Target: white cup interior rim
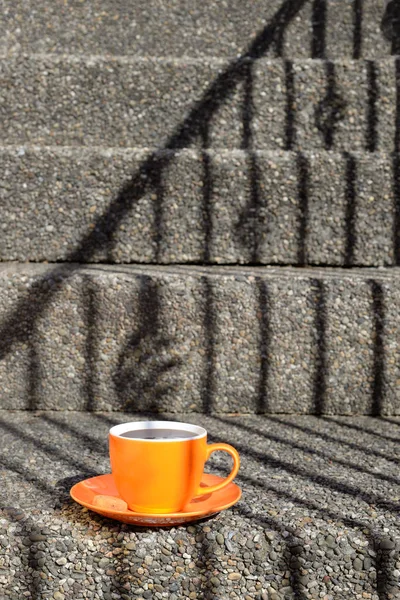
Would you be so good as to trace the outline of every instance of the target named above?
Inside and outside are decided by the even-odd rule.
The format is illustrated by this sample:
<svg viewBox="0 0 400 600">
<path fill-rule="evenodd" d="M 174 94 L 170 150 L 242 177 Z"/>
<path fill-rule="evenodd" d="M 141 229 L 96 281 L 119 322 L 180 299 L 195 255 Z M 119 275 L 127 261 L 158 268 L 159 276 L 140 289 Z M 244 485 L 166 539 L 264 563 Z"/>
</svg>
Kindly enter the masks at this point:
<svg viewBox="0 0 400 600">
<path fill-rule="evenodd" d="M 150 430 L 165 429 L 189 431 L 193 433 L 193 437 L 187 438 L 180 438 L 180 437 L 164 439 L 140 439 L 141 442 L 168 442 L 179 441 L 183 442 L 189 439 L 198 439 L 206 436 L 207 432 L 203 427 L 192 424 L 173 421 L 136 421 L 134 422 L 124 423 L 111 427 L 109 434 L 117 437 L 121 437 L 125 433 L 129 431 L 148 429 Z M 124 437 L 124 440 L 137 441 L 135 438 L 130 438 Z"/>
</svg>

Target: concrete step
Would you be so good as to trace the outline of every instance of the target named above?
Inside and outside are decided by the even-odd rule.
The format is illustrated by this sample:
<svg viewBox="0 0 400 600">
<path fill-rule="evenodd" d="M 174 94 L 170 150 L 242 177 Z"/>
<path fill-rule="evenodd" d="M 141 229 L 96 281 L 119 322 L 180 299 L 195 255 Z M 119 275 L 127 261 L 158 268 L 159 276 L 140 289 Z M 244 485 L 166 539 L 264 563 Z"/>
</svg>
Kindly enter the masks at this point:
<svg viewBox="0 0 400 600">
<path fill-rule="evenodd" d="M 5 409 L 76 410 L 114 410 L 222 413 L 279 413 L 400 414 L 400 362 L 399 358 L 400 312 L 400 269 L 324 269 L 203 267 L 154 267 L 91 265 L 35 265 L 9 263 L 0 266 L 0 407 Z"/>
<path fill-rule="evenodd" d="M 1 205 L 0 260 L 138 263 L 274 264 L 352 266 L 400 265 L 399 209 L 400 193 L 400 157 L 376 153 L 288 152 L 203 151 L 189 150 L 152 153 L 143 149 L 67 148 L 23 147 L 1 147 L 0 164 L 3 175 Z"/>
<path fill-rule="evenodd" d="M 112 599 L 145 598 L 169 599 L 273 600 L 316 599 L 397 600 L 399 591 L 400 547 L 399 507 L 400 485 L 398 471 L 399 453 L 398 436 L 400 420 L 373 419 L 362 417 L 325 419 L 306 416 L 284 417 L 209 417 L 197 414 L 162 415 L 163 419 L 171 418 L 204 426 L 208 432 L 210 441 L 228 442 L 237 447 L 241 457 L 241 466 L 236 482 L 242 489 L 242 498 L 235 506 L 206 521 L 161 529 L 140 528 L 104 518 L 76 504 L 68 495 L 72 485 L 89 477 L 110 472 L 107 441 L 108 430 L 114 424 L 136 420 L 141 417 L 127 413 L 35 413 L 3 411 L 0 415 L 2 484 L 0 492 L 0 551 L 2 592 L 11 600 L 32 596 L 39 600 L 51 597 L 72 600 L 79 597 Z M 205 468 L 224 477 L 229 466 L 226 456 L 215 453 Z"/>
<path fill-rule="evenodd" d="M 237 0 L 226 2 L 195 2 L 187 0 L 174 0 L 165 4 L 157 0 L 138 0 L 129 3 L 122 0 L 96 0 L 89 3 L 58 0 L 44 0 L 39 4 L 33 0 L 16 0 L 4 6 L 1 44 L 2 52 L 20 50 L 31 52 L 90 53 L 157 55 L 162 54 L 200 56 L 219 56 L 234 58 L 252 48 L 274 56 L 281 55 L 289 57 L 380 57 L 399 51 L 398 26 L 396 22 L 396 1 L 358 0 L 351 2 L 344 0 L 257 0 L 247 4 Z"/>
<path fill-rule="evenodd" d="M 392 151 L 399 148 L 399 111 L 397 107 L 397 83 L 400 79 L 400 63 L 390 58 L 379 61 L 342 61 L 332 62 L 309 60 L 289 61 L 280 59 L 249 61 L 238 61 L 232 65 L 217 59 L 157 59 L 121 57 L 111 58 L 99 57 L 61 56 L 45 55 L 5 57 L 0 62 L 3 102 L 1 140 L 8 144 L 23 144 L 97 146 L 162 146 L 170 148 L 193 146 L 200 147 L 269 149 L 316 149 L 358 151 Z"/>
</svg>

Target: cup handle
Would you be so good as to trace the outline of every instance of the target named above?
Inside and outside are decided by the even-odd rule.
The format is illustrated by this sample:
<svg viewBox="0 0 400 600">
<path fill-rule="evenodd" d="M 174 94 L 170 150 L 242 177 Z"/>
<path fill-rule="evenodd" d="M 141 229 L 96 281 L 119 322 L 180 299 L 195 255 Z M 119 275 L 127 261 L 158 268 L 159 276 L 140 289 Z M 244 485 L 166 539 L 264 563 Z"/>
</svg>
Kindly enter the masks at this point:
<svg viewBox="0 0 400 600">
<path fill-rule="evenodd" d="M 236 476 L 238 472 L 240 464 L 240 459 L 237 450 L 228 444 L 224 443 L 216 443 L 207 445 L 206 450 L 206 458 L 205 462 L 208 460 L 212 452 L 217 451 L 225 451 L 231 455 L 234 462 L 232 470 L 228 477 L 218 484 L 212 486 L 206 487 L 200 487 L 198 488 L 196 496 L 199 496 L 211 493 L 221 489 L 229 484 Z"/>
</svg>

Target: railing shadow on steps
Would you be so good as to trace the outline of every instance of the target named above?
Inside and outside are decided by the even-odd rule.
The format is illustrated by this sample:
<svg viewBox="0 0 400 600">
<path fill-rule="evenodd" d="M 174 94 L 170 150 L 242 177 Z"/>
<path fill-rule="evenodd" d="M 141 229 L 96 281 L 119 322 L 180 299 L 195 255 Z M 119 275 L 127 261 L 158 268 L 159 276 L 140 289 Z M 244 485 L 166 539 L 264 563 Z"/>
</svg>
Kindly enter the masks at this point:
<svg viewBox="0 0 400 600">
<path fill-rule="evenodd" d="M 272 46 L 283 39 L 285 28 L 305 4 L 307 0 L 286 0 L 271 21 L 255 39 L 245 53 L 231 64 L 216 79 L 181 124 L 170 137 L 163 150 L 173 151 L 188 146 L 193 139 L 200 135 L 203 140 L 203 147 L 207 147 L 208 123 L 221 104 L 229 98 L 239 81 L 246 77 L 247 85 L 251 85 L 249 61 L 259 58 Z M 84 237 L 79 245 L 67 258 L 67 263 L 52 269 L 46 276 L 56 280 L 70 276 L 82 269 L 82 263 L 90 262 L 97 248 L 107 248 L 109 256 L 113 245 L 113 237 L 123 218 L 147 190 L 151 189 L 156 192 L 156 230 L 154 235 L 157 248 L 156 258 L 160 250 L 160 240 L 161 232 L 160 219 L 162 195 L 161 173 L 173 158 L 173 154 L 160 156 L 156 150 L 143 163 L 131 179 L 122 188 L 116 199 L 112 201 L 105 213 L 97 219 L 94 229 Z M 32 286 L 24 298 L 18 301 L 9 316 L 4 320 L 0 330 L 0 359 L 4 358 L 11 350 L 14 343 L 25 341 L 30 345 L 30 369 L 28 389 L 29 396 L 27 409 L 35 409 L 38 405 L 38 383 L 40 376 L 40 362 L 35 340 L 36 321 L 50 303 L 57 288 L 43 290 L 38 280 Z M 249 147 L 251 140 L 249 121 L 249 106 L 244 106 L 245 145 Z M 93 381 L 90 374 L 87 384 L 88 398 L 88 408 L 93 408 Z M 205 213 L 209 212 L 209 186 L 205 185 Z M 90 332 L 86 345 L 89 354 L 93 345 Z M 87 324 L 93 329 L 93 317 L 87 312 Z M 206 238 L 204 256 L 208 257 L 208 240 Z M 89 289 L 89 304 L 93 304 L 93 292 Z M 207 176 L 208 166 L 205 161 L 205 175 Z M 94 357 L 88 356 L 89 366 Z M 250 98 L 246 99 L 251 107 Z"/>
<path fill-rule="evenodd" d="M 298 505 L 318 513 L 324 518 L 328 517 L 349 527 L 362 529 L 376 555 L 375 562 L 376 576 L 376 591 L 380 600 L 392 597 L 393 587 L 393 578 L 390 571 L 394 568 L 394 561 L 381 545 L 383 533 L 366 524 L 361 518 L 351 517 L 328 508 L 322 508 L 317 502 L 287 493 L 270 483 L 264 484 L 257 478 L 238 475 L 240 479 L 247 482 L 253 487 L 271 491 L 279 497 L 284 497 Z M 292 475 L 321 486 L 336 493 L 347 495 L 355 499 L 359 498 L 371 505 L 377 506 L 397 514 L 400 508 L 399 502 L 392 502 L 383 496 L 371 494 L 367 490 L 308 469 L 256 450 L 231 439 L 230 443 L 235 443 L 241 455 L 255 460 L 261 464 L 270 464 L 284 470 L 288 475 Z M 322 457 L 331 463 L 335 463 L 352 470 L 368 474 L 375 478 L 380 478 L 400 486 L 400 478 L 395 478 L 364 468 L 357 464 L 335 458 L 327 451 L 316 450 L 309 442 L 305 444 L 293 442 L 272 432 L 272 426 L 277 423 L 293 428 L 299 429 L 309 435 L 325 438 L 326 435 L 310 427 L 302 427 L 282 418 L 273 416 L 262 416 L 262 425 L 266 422 L 271 428 L 267 433 L 260 429 L 237 422 L 233 425 L 245 435 L 256 435 L 289 447 L 294 450 Z M 291 575 L 291 584 L 296 600 L 302 600 L 306 598 L 301 590 L 299 566 L 295 559 L 300 553 L 291 553 L 292 548 L 302 547 L 302 541 L 296 538 L 294 529 L 286 540 L 287 548 L 287 562 Z M 249 506 L 245 506 L 241 511 L 244 517 L 279 530 L 290 530 L 286 524 L 263 514 L 253 514 Z M 232 419 L 214 415 L 216 421 L 232 426 Z M 327 437 L 340 445 L 348 443 L 336 437 Z M 351 442 L 352 447 L 363 453 L 366 448 Z M 376 453 L 377 456 L 383 457 L 382 453 Z M 393 462 L 392 456 L 386 459 Z"/>
<path fill-rule="evenodd" d="M 79 247 L 68 256 L 70 266 L 56 267 L 51 272 L 52 277 L 71 275 L 79 271 L 81 262 L 89 262 L 97 247 L 107 247 L 111 255 L 114 234 L 124 216 L 148 189 L 155 190 L 155 230 L 156 260 L 160 252 L 162 235 L 162 203 L 163 195 L 161 174 L 173 157 L 173 152 L 188 145 L 198 135 L 203 141 L 205 185 L 204 191 L 205 238 L 204 259 L 206 263 L 210 255 L 212 173 L 207 151 L 209 145 L 207 124 L 220 105 L 230 97 L 239 81 L 245 81 L 246 102 L 243 108 L 243 149 L 248 152 L 251 184 L 251 201 L 238 226 L 254 263 L 258 261 L 261 223 L 251 217 L 260 205 L 259 177 L 256 153 L 252 152 L 252 84 L 251 61 L 260 57 L 274 45 L 279 56 L 282 52 L 285 28 L 305 4 L 305 0 L 286 0 L 275 16 L 240 59 L 232 63 L 213 83 L 200 101 L 170 138 L 164 149 L 171 151 L 170 158 L 154 153 L 145 161 L 96 224 L 95 230 L 83 239 Z M 28 342 L 30 348 L 29 409 L 38 408 L 40 368 L 39 355 L 34 336 L 36 320 L 51 300 L 54 293 L 50 290 L 44 292 L 40 286 L 34 284 L 29 292 L 17 305 L 0 329 L 0 358 L 4 358 L 11 350 L 14 343 L 22 340 Z M 315 380 L 315 407 L 317 415 L 324 412 L 324 391 L 326 314 L 323 285 L 319 282 L 316 314 L 319 354 Z M 374 403 L 376 414 L 380 414 L 382 371 L 384 367 L 383 342 L 384 305 L 378 284 L 372 284 L 374 294 L 376 342 L 375 350 Z M 268 348 L 268 289 L 264 281 L 258 281 L 259 306 L 263 315 L 260 324 L 261 334 L 260 351 L 264 358 L 261 363 L 258 399 L 258 412 L 267 410 L 266 384 L 268 377 L 268 363 L 266 359 Z M 334 72 L 327 62 L 329 87 L 325 104 L 320 107 L 318 120 L 328 150 L 332 143 L 335 123 L 340 116 L 340 103 L 334 91 Z M 298 153 L 299 189 L 301 212 L 299 227 L 300 234 L 299 263 L 306 264 L 306 240 L 309 166 L 305 157 Z M 95 311 L 95 292 L 89 281 L 87 289 L 88 302 L 87 313 L 88 336 L 86 350 L 90 373 L 87 382 L 87 410 L 94 410 L 94 382 L 93 378 Z M 355 240 L 354 210 L 356 166 L 354 157 L 349 155 L 347 171 L 347 264 L 352 265 Z M 204 386 L 204 409 L 207 414 L 211 412 L 215 376 L 213 368 L 214 359 L 213 330 L 215 320 L 211 312 L 205 319 L 209 368 Z M 326 7 L 322 0 L 313 0 L 313 57 L 325 58 L 325 29 Z M 286 61 L 287 92 L 286 145 L 288 150 L 293 149 L 296 132 L 292 109 L 293 77 L 290 61 Z M 372 152 L 376 145 L 376 78 L 372 65 L 369 72 L 370 87 L 369 126 L 367 147 Z M 400 162 L 396 154 L 393 159 L 395 196 L 397 209 L 394 236 L 396 263 L 400 265 Z M 362 0 L 355 0 L 354 58 L 360 57 Z M 53 495 L 55 491 L 30 472 L 1 458 L 4 465 Z M 127 350 L 138 344 L 148 321 L 142 310 L 142 322 L 129 342 Z M 290 558 L 289 567 L 292 573 L 292 582 L 297 599 L 302 599 L 295 562 Z M 386 599 L 384 579 L 385 564 L 377 565 L 379 598 Z M 400 87 L 398 91 L 397 124 L 395 154 L 400 148 Z M 213 307 L 212 287 L 206 278 L 204 282 L 209 306 Z M 283 525 L 275 519 L 267 519 L 265 525 L 279 531 Z M 38 600 L 41 593 L 40 588 L 32 587 L 32 599 Z M 294 502 L 317 508 L 303 499 L 291 497 Z M 73 464 L 81 472 L 88 473 L 85 464 Z M 393 53 L 400 53 L 396 40 L 400 38 L 395 36 L 393 44 Z M 123 375 L 125 358 L 121 354 L 120 368 Z M 32 544 L 27 550 L 31 559 L 35 550 Z M 349 519 L 346 523 L 350 528 L 358 523 Z M 247 518 L 258 520 L 260 516 L 247 514 Z M 266 455 L 259 455 L 258 460 L 267 461 Z M 332 123 L 328 123 L 327 115 L 334 116 Z M 45 450 L 54 455 L 54 446 Z M 343 519 L 341 515 L 331 514 L 332 518 Z M 397 59 L 396 68 L 400 76 L 400 64 Z M 21 314 L 26 315 L 25 323 L 21 323 Z M 328 487 L 334 484 L 330 481 L 323 481 Z M 56 459 L 66 461 L 65 455 Z M 142 298 L 147 298 L 145 289 Z"/>
<path fill-rule="evenodd" d="M 289 24 L 300 12 L 308 0 L 286 0 L 271 21 L 255 39 L 241 57 L 231 63 L 216 79 L 165 144 L 162 152 L 155 151 L 145 160 L 131 179 L 123 187 L 104 214 L 98 218 L 93 231 L 84 237 L 79 245 L 67 258 L 67 263 L 51 269 L 45 278 L 66 278 L 82 269 L 82 263 L 89 262 L 98 248 L 107 248 L 110 261 L 115 234 L 124 217 L 141 196 L 150 189 L 155 193 L 154 221 L 155 261 L 160 257 L 162 236 L 163 173 L 173 159 L 175 151 L 188 146 L 197 136 L 202 140 L 205 184 L 203 188 L 205 234 L 204 243 L 204 263 L 209 262 L 211 234 L 212 169 L 208 154 L 210 121 L 220 106 L 230 98 L 239 82 L 243 84 L 245 90 L 242 114 L 243 135 L 241 148 L 247 152 L 251 186 L 250 200 L 237 224 L 237 234 L 254 264 L 259 264 L 263 224 L 258 215 L 261 201 L 257 155 L 253 150 L 252 122 L 254 113 L 252 64 L 273 46 L 278 56 L 282 54 L 285 31 Z M 7 355 L 15 342 L 25 341 L 29 344 L 30 366 L 28 389 L 28 409 L 34 409 L 38 406 L 40 371 L 39 354 L 35 337 L 37 319 L 49 304 L 57 288 L 42 290 L 40 279 L 34 283 L 26 296 L 19 301 L 3 323 L 0 330 L 0 359 Z M 328 87 L 325 98 L 317 108 L 316 116 L 326 149 L 330 149 L 343 102 L 336 90 L 333 64 L 326 62 Z M 326 361 L 325 342 L 326 316 L 323 283 L 317 281 L 316 321 L 318 353 L 315 383 L 315 410 L 318 415 L 324 411 L 324 374 Z M 308 195 L 310 168 L 307 158 L 299 151 L 297 157 L 299 209 L 298 234 L 299 243 L 297 265 L 307 265 Z M 355 157 L 345 152 L 346 170 L 346 236 L 345 265 L 353 265 L 356 241 L 355 214 L 357 167 Z M 376 335 L 373 414 L 381 414 L 382 369 L 384 365 L 383 348 L 383 292 L 377 302 L 378 285 L 373 285 Z M 96 303 L 94 286 L 87 280 L 85 291 L 88 299 L 86 322 L 88 333 L 86 344 L 86 358 L 90 373 L 87 379 L 87 410 L 94 409 L 94 336 Z M 396 151 L 400 145 L 400 58 L 396 63 L 399 74 L 398 89 L 397 125 L 393 163 L 395 200 L 394 247 L 396 262 L 400 265 L 400 161 Z M 326 0 L 314 0 L 312 6 L 312 57 L 325 58 Z M 369 76 L 368 127 L 366 133 L 366 150 L 375 151 L 377 134 L 376 113 L 376 75 L 372 62 L 368 70 Z M 287 89 L 286 122 L 286 150 L 293 149 L 296 136 L 293 108 L 293 77 L 292 62 L 286 61 L 285 66 Z M 204 279 L 205 292 L 210 309 L 204 320 L 208 339 L 207 352 L 209 363 L 213 362 L 212 285 Z M 268 292 L 265 284 L 260 282 L 258 289 L 260 310 L 264 316 L 260 322 L 262 355 L 266 355 L 268 319 L 265 314 Z M 362 2 L 357 0 L 354 4 L 354 57 L 359 57 L 361 45 Z M 265 387 L 268 371 L 267 363 L 264 359 L 261 364 L 262 373 L 257 407 L 260 413 L 268 408 Z M 203 395 L 203 406 L 206 413 L 211 411 L 212 372 L 209 372 Z M 139 342 L 137 336 L 143 335 L 145 324 L 139 325 L 138 331 L 129 341 L 125 350 L 127 355 Z M 125 368 L 127 357 L 121 353 L 118 370 L 120 378 L 132 377 Z M 393 39 L 392 50 L 396 53 L 398 33 L 395 24 L 390 31 Z M 157 307 L 155 303 L 153 313 L 157 323 Z M 167 370 L 175 365 L 164 365 Z M 140 314 L 145 317 L 145 309 Z"/>
</svg>

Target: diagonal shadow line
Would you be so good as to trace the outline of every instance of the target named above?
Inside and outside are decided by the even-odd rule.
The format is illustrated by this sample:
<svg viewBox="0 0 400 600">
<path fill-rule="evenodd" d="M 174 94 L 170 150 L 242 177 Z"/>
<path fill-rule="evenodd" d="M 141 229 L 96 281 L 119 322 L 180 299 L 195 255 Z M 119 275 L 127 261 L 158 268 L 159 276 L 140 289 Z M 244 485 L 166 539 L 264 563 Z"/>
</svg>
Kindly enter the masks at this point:
<svg viewBox="0 0 400 600">
<path fill-rule="evenodd" d="M 379 600 L 388 600 L 394 596 L 389 595 L 388 584 L 390 570 L 389 565 L 390 553 L 384 551 L 380 552 L 379 549 L 380 540 L 383 536 L 376 528 L 372 527 L 370 521 L 356 518 L 352 514 L 350 518 L 340 513 L 335 512 L 326 507 L 322 507 L 308 498 L 305 499 L 275 487 L 270 484 L 266 484 L 257 479 L 239 473 L 237 479 L 266 491 L 270 491 L 279 497 L 305 507 L 310 510 L 316 511 L 324 520 L 327 516 L 332 519 L 341 522 L 346 526 L 350 528 L 357 528 L 362 529 L 367 537 L 376 553 L 375 566 L 377 577 L 377 582 L 376 589 Z"/>
<path fill-rule="evenodd" d="M 25 555 L 28 567 L 31 567 L 35 559 L 35 555 L 37 551 L 37 544 L 29 539 L 29 534 L 32 530 L 34 525 L 32 519 L 28 518 L 24 515 L 22 520 L 16 517 L 14 513 L 8 509 L 3 501 L 0 492 L 0 511 L 2 511 L 6 519 L 15 523 L 20 529 L 19 535 L 29 541 L 24 543 L 24 547 L 28 546 L 25 551 Z M 44 581 L 39 577 L 33 577 L 33 572 L 37 573 L 38 569 L 34 568 L 32 573 L 28 573 L 22 564 L 21 569 L 15 571 L 15 578 L 22 579 L 29 588 L 29 598 L 32 600 L 40 600 L 42 597 L 43 587 Z"/>
<path fill-rule="evenodd" d="M 281 535 L 281 543 L 286 547 L 287 551 L 286 565 L 290 573 L 290 582 L 295 600 L 306 600 L 308 596 L 305 590 L 302 589 L 300 578 L 300 572 L 299 568 L 296 564 L 299 554 L 292 549 L 299 547 L 299 540 L 294 536 L 293 528 L 289 525 L 284 524 L 276 518 L 268 517 L 265 515 L 260 516 L 252 512 L 251 509 L 244 509 L 243 507 L 237 511 L 243 518 L 261 524 L 262 526 L 271 528 Z M 286 534 L 285 538 L 282 534 Z"/>
<path fill-rule="evenodd" d="M 112 418 L 100 413 L 92 413 L 92 417 L 107 424 L 111 427 L 121 423 L 121 418 Z M 154 412 L 148 411 L 143 411 L 128 415 L 130 418 L 134 417 L 133 421 L 138 421 L 142 419 L 147 420 L 154 418 Z M 161 412 L 157 412 L 157 420 L 163 421 L 170 420 L 170 414 L 169 416 L 165 413 Z M 122 421 L 126 423 L 126 420 Z"/>
<path fill-rule="evenodd" d="M 390 419 L 392 418 L 386 417 L 380 417 L 380 420 L 391 423 L 392 424 L 396 425 L 400 427 L 400 420 Z"/>
<path fill-rule="evenodd" d="M 365 528 L 366 522 L 362 521 L 357 522 L 353 519 L 349 519 L 339 514 L 323 509 L 317 505 L 308 501 L 304 501 L 304 499 L 295 497 L 287 493 L 277 489 L 272 486 L 267 487 L 258 480 L 254 480 L 241 474 L 240 473 L 239 478 L 253 485 L 267 489 L 279 495 L 290 499 L 301 505 L 304 505 L 308 507 L 318 511 L 323 514 L 327 514 L 332 517 L 339 520 L 343 521 L 347 525 L 352 527 L 357 526 Z M 52 489 L 48 491 L 54 492 L 54 490 Z M 99 417 L 103 415 L 101 415 L 94 415 Z M 229 424 L 233 424 L 230 421 Z"/>
<path fill-rule="evenodd" d="M 340 425 L 341 427 L 345 427 L 350 429 L 378 437 L 384 440 L 393 442 L 398 443 L 400 442 L 400 433 L 397 438 L 395 437 L 388 436 L 379 432 L 373 431 L 368 428 L 364 428 L 359 425 L 351 424 L 336 420 L 333 416 L 324 416 L 319 419 L 322 420 Z M 386 420 L 380 417 L 379 421 Z M 400 425 L 400 421 L 395 424 Z M 373 419 L 376 421 L 378 419 Z"/>
<path fill-rule="evenodd" d="M 200 134 L 205 122 L 210 120 L 221 104 L 229 98 L 247 70 L 242 67 L 249 60 L 255 60 L 262 57 L 276 40 L 279 32 L 283 32 L 289 23 L 299 12 L 308 0 L 285 0 L 270 22 L 256 37 L 243 54 L 229 65 L 212 83 L 179 126 L 175 130 L 161 150 L 167 151 L 163 158 L 162 168 L 166 169 L 173 158 L 175 150 L 186 147 Z M 105 247 L 109 255 L 113 242 L 113 236 L 126 214 L 145 192 L 159 182 L 159 162 L 160 150 L 152 152 L 141 165 L 131 179 L 124 184 L 116 199 L 112 201 L 107 210 L 96 220 L 93 230 L 83 237 L 78 247 L 67 256 L 66 262 L 71 263 L 68 268 L 64 267 L 51 270 L 42 279 L 58 276 L 70 276 L 82 268 L 81 262 L 89 262 L 98 248 Z M 32 304 L 35 298 L 35 290 L 30 290 L 25 298 L 21 299 L 0 328 L 0 360 L 9 352 L 13 344 L 25 340 L 33 328 L 36 319 L 49 303 L 53 294 L 49 289 L 39 308 L 32 314 Z M 20 314 L 28 315 L 25 325 L 20 324 Z"/>
<path fill-rule="evenodd" d="M 48 494 L 56 500 L 56 507 L 60 505 L 65 499 L 65 491 L 56 488 L 50 485 L 33 475 L 31 471 L 20 466 L 6 458 L 0 455 L 0 464 L 9 470 L 21 475 L 24 479 L 35 486 L 39 490 Z M 69 424 L 62 423 L 46 415 L 41 415 L 41 420 L 48 423 L 64 432 L 67 430 L 80 441 L 84 441 L 87 447 L 97 452 L 100 451 L 104 452 L 104 445 L 92 437 L 77 430 Z M 42 596 L 40 587 L 30 586 L 32 600 L 39 600 Z M 99 474 L 86 467 L 86 469 L 80 472 L 80 478 L 92 477 Z M 76 461 L 67 458 L 66 461 L 76 467 Z M 28 551 L 29 556 L 31 556 L 34 544 L 30 544 Z M 118 563 L 122 557 L 118 555 L 114 558 Z M 119 586 L 112 579 L 114 587 L 119 590 Z M 100 416 L 92 413 L 92 418 Z M 110 424 L 115 424 L 111 419 Z M 31 441 L 30 436 L 26 436 Z M 94 518 L 99 515 L 94 514 Z M 42 446 L 39 446 L 42 451 Z M 70 488 L 71 484 L 67 487 Z M 117 577 L 116 581 L 119 581 Z"/>
<path fill-rule="evenodd" d="M 34 475 L 31 470 L 26 469 L 21 466 L 17 464 L 8 457 L 0 454 L 0 465 L 4 466 L 7 469 L 23 477 L 25 481 L 30 483 L 34 485 L 37 489 L 51 496 L 54 496 L 55 491 L 53 486 L 51 486 L 45 482 Z"/>
<path fill-rule="evenodd" d="M 339 439 L 324 432 L 322 433 L 315 430 L 309 427 L 297 425 L 280 417 L 270 415 L 269 417 L 272 421 L 280 423 L 284 425 L 290 425 L 292 428 L 297 429 L 303 432 L 332 442 L 337 443 L 368 455 L 384 459 L 397 465 L 400 465 L 400 458 L 396 459 L 380 452 L 367 448 L 359 446 L 358 444 L 341 439 Z M 338 425 L 342 425 L 341 423 L 329 417 L 321 416 L 318 420 L 326 421 L 330 423 L 333 422 Z"/>
<path fill-rule="evenodd" d="M 303 540 L 296 538 L 294 533 L 291 533 L 292 527 L 284 526 L 281 522 L 274 518 L 252 512 L 251 509 L 245 509 L 242 507 L 238 512 L 243 518 L 259 524 L 265 527 L 268 527 L 280 533 L 286 533 L 286 538 L 282 537 L 281 542 L 287 549 L 286 565 L 290 573 L 290 580 L 291 586 L 295 600 L 304 600 L 309 598 L 308 592 L 301 583 L 300 576 L 300 571 L 299 556 L 301 557 L 302 551 L 298 552 L 298 548 L 302 549 Z M 341 585 L 345 585 L 346 590 L 351 591 L 348 586 L 341 582 Z M 323 596 L 329 598 L 329 595 Z"/>
<path fill-rule="evenodd" d="M 375 568 L 377 576 L 376 590 L 379 600 L 389 600 L 390 596 L 388 590 L 389 555 L 385 552 L 380 552 L 379 547 L 380 541 L 383 535 L 371 527 L 369 521 L 347 517 L 328 508 L 323 508 L 310 500 L 302 498 L 274 487 L 270 484 L 266 484 L 251 477 L 240 474 L 237 478 L 242 481 L 259 488 L 265 491 L 269 491 L 279 497 L 316 512 L 324 519 L 329 518 L 343 523 L 346 527 L 362 529 L 366 537 L 371 544 L 376 554 L 375 561 Z M 252 514 L 250 509 L 240 513 L 245 517 L 253 518 L 257 520 L 266 518 L 265 515 L 260 516 Z M 369 530 L 366 534 L 366 526 Z"/>
<path fill-rule="evenodd" d="M 313 503 L 306 501 L 302 498 L 299 498 L 277 489 L 272 486 L 267 486 L 258 480 L 255 480 L 242 474 L 239 474 L 238 478 L 251 484 L 271 491 L 276 494 L 296 502 L 297 504 L 304 505 L 323 514 L 327 514 L 335 519 L 343 521 L 347 526 L 354 527 L 354 526 L 365 527 L 366 522 L 361 521 L 357 522 L 353 519 L 349 519 L 343 516 L 328 510 L 324 509 Z M 6 465 L 11 469 L 16 470 L 28 479 L 32 480 L 31 474 L 15 467 L 15 465 Z M 45 491 L 48 491 L 54 494 L 54 490 L 36 478 L 32 478 L 34 479 L 33 483 L 38 483 L 40 487 L 44 488 Z M 79 436 L 81 432 L 74 432 Z M 93 415 L 101 417 L 103 415 Z M 380 579 L 382 584 L 382 577 L 377 579 Z M 44 419 L 52 421 L 53 420 L 52 419 Z M 92 439 L 88 436 L 89 439 Z"/>
<path fill-rule="evenodd" d="M 74 427 L 69 423 L 65 423 L 64 421 L 59 421 L 53 417 L 48 416 L 46 413 L 41 416 L 41 421 L 47 422 L 47 423 L 63 432 L 67 432 L 76 437 L 79 441 L 83 441 L 89 449 L 97 453 L 108 455 L 107 441 L 103 439 L 104 440 L 97 439 L 78 429 Z"/>
<path fill-rule="evenodd" d="M 39 450 L 46 453 L 50 456 L 56 457 L 58 460 L 82 471 L 87 472 L 89 469 L 88 465 L 72 457 L 66 456 L 65 452 L 59 449 L 55 445 L 51 445 L 43 441 L 44 438 L 38 439 L 22 431 L 17 427 L 9 423 L 4 422 L 0 417 L 0 428 L 6 433 L 10 433 L 14 435 L 19 439 L 29 443 Z"/>
<path fill-rule="evenodd" d="M 235 439 L 231 439 L 228 443 L 233 444 L 240 453 L 259 462 L 266 464 L 272 467 L 281 469 L 302 479 L 313 482 L 327 489 L 355 498 L 359 498 L 369 504 L 385 508 L 389 511 L 397 513 L 400 509 L 400 502 L 393 502 L 380 495 L 364 491 L 351 484 L 344 481 L 339 481 L 331 477 L 317 473 L 299 465 L 295 465 L 272 455 L 257 450 L 241 444 Z M 220 422 L 232 425 L 232 423 L 220 417 L 213 416 L 212 418 Z M 241 429 L 241 425 L 235 424 L 237 428 Z"/>
<path fill-rule="evenodd" d="M 26 469 L 12 461 L 7 457 L 0 455 L 0 465 L 5 467 L 8 470 L 18 475 L 22 476 L 25 481 L 31 484 L 38 490 L 42 491 L 55 501 L 54 509 L 57 509 L 64 505 L 67 498 L 72 502 L 67 491 L 59 488 L 56 483 L 56 486 L 50 485 L 41 479 L 32 474 L 32 470 Z M 34 559 L 37 551 L 37 544 L 29 539 L 29 535 L 32 530 L 32 526 L 37 526 L 37 521 L 29 517 L 24 519 L 22 526 L 22 531 L 20 535 L 28 540 L 27 549 L 25 542 L 23 547 L 28 561 L 29 566 Z M 43 596 L 42 580 L 38 577 L 32 577 L 32 581 L 29 584 L 30 598 L 33 600 L 39 600 L 48 596 Z M 91 477 L 97 474 L 87 468 L 86 471 L 80 473 L 80 478 L 85 477 Z M 42 567 L 34 567 L 34 572 L 42 571 Z M 0 510 L 6 506 L 2 506 L 3 502 L 0 495 Z M 76 484 L 76 478 L 72 478 Z M 16 519 L 12 519 L 20 524 Z M 71 481 L 68 488 L 72 485 Z"/>
<path fill-rule="evenodd" d="M 300 443 L 292 441 L 289 441 L 283 437 L 270 433 L 266 433 L 254 427 L 242 423 L 236 426 L 252 434 L 255 434 L 265 439 L 273 441 L 282 444 L 311 455 L 328 459 L 331 462 L 345 467 L 371 476 L 394 484 L 400 486 L 400 479 L 395 477 L 375 472 L 361 466 L 338 458 L 334 458 L 327 452 L 315 449 Z M 271 419 L 267 416 L 263 416 L 263 421 L 269 421 L 276 422 L 276 419 Z M 222 419 L 227 424 L 229 421 Z M 290 423 L 286 424 L 290 427 Z"/>
</svg>

